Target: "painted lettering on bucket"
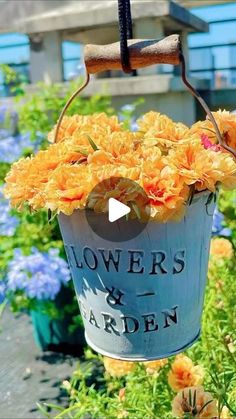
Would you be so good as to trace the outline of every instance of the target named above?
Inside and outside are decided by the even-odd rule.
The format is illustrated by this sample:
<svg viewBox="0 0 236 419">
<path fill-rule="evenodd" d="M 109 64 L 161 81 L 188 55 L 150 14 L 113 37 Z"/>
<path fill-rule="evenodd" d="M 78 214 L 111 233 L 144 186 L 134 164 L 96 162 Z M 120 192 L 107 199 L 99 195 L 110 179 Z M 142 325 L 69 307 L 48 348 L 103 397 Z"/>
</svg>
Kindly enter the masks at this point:
<svg viewBox="0 0 236 419">
<path fill-rule="evenodd" d="M 141 314 L 138 318 L 133 315 L 124 315 L 122 314 L 115 318 L 112 314 L 106 312 L 102 312 L 98 315 L 94 315 L 94 310 L 90 307 L 91 308 L 86 308 L 83 302 L 79 298 L 79 302 L 82 316 L 83 316 L 85 321 L 89 322 L 93 326 L 99 329 L 103 329 L 106 333 L 111 334 L 119 335 L 128 334 L 133 334 L 139 332 L 145 333 L 154 332 L 158 332 L 161 328 L 166 329 L 170 327 L 178 324 L 178 307 L 177 305 L 169 309 L 162 309 L 159 315 L 155 313 L 149 313 Z"/>
<path fill-rule="evenodd" d="M 177 275 L 184 271 L 186 267 L 186 249 L 180 249 L 168 254 L 162 250 L 151 250 L 149 253 L 143 250 L 109 249 L 104 249 L 100 248 L 94 249 L 90 247 L 86 246 L 79 250 L 73 245 L 67 243 L 65 246 L 68 261 L 72 269 L 88 269 L 94 271 L 102 268 L 107 272 L 125 272 L 132 275 L 133 274 L 164 275 L 170 274 Z"/>
</svg>

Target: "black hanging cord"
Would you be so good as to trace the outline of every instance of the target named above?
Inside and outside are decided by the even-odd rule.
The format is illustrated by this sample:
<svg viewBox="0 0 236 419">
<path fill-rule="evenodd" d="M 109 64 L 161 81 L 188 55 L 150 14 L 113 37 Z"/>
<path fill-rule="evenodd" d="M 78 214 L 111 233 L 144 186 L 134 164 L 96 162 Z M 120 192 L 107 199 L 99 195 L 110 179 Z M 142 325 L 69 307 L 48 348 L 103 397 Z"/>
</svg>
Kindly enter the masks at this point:
<svg viewBox="0 0 236 419">
<path fill-rule="evenodd" d="M 133 39 L 132 22 L 131 11 L 130 0 L 118 0 L 118 16 L 119 22 L 120 44 L 120 48 L 121 62 L 122 68 L 125 73 L 129 73 L 133 72 L 134 75 L 136 75 L 136 71 L 133 71 L 130 64 L 128 44 L 128 39 Z"/>
</svg>

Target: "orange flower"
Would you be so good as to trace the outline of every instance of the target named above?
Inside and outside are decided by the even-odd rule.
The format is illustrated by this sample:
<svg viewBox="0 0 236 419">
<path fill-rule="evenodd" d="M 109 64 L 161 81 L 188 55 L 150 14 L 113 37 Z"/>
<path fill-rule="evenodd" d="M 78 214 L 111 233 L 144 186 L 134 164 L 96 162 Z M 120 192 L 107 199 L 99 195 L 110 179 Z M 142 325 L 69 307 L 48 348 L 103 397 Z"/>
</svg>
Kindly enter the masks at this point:
<svg viewBox="0 0 236 419">
<path fill-rule="evenodd" d="M 139 132 L 143 133 L 146 140 L 145 143 L 147 146 L 150 140 L 150 145 L 157 145 L 165 148 L 171 147 L 173 143 L 182 140 L 187 134 L 189 130 L 188 127 L 181 123 L 174 123 L 170 118 L 165 115 L 161 115 L 160 113 L 151 111 L 144 115 L 142 119 L 138 120 Z"/>
<path fill-rule="evenodd" d="M 90 133 L 95 133 L 98 131 L 104 131 L 108 134 L 111 134 L 113 132 L 122 130 L 122 124 L 120 124 L 117 117 L 113 116 L 109 117 L 104 113 L 96 113 L 92 115 L 84 115 L 64 116 L 58 133 L 57 142 L 59 142 L 65 139 L 70 137 L 75 136 L 81 131 Z M 48 135 L 48 140 L 53 143 L 55 139 L 56 125 Z"/>
<path fill-rule="evenodd" d="M 174 417 L 179 418 L 183 418 L 187 416 L 205 419 L 205 418 L 214 419 L 218 418 L 218 412 L 216 400 L 214 400 L 212 395 L 208 392 L 205 392 L 202 387 L 188 387 L 178 393 L 175 397 L 172 403 L 172 413 Z"/>
<path fill-rule="evenodd" d="M 114 359 L 104 356 L 103 359 L 104 366 L 107 373 L 108 372 L 112 377 L 116 377 L 118 378 L 128 374 L 134 371 L 136 367 L 136 363 L 135 362 L 125 361 Z"/>
<path fill-rule="evenodd" d="M 170 371 L 168 375 L 168 382 L 170 386 L 174 391 L 178 391 L 188 387 L 200 385 L 202 383 L 204 375 L 204 371 L 202 367 L 198 365 L 196 367 L 193 363 L 191 359 L 181 353 L 180 355 L 177 355 L 173 363 Z"/>
<path fill-rule="evenodd" d="M 150 200 L 151 208 L 151 214 L 154 219 L 164 222 L 179 216 L 185 209 L 184 205 L 188 197 L 189 193 L 189 189 L 184 183 L 181 177 L 176 170 L 165 166 L 155 178 L 151 179 L 148 177 L 144 177 L 143 180 L 142 185 Z"/>
<path fill-rule="evenodd" d="M 58 142 L 50 145 L 47 150 L 39 151 L 35 157 L 23 159 L 13 165 L 6 179 L 5 195 L 11 200 L 12 205 L 20 209 L 26 203 L 36 210 L 40 208 L 49 208 L 69 215 L 76 209 L 83 209 L 91 191 L 96 184 L 112 177 L 120 177 L 133 180 L 145 190 L 148 196 L 151 212 L 151 218 L 160 222 L 182 219 L 192 184 L 198 192 L 207 189 L 214 192 L 219 183 L 230 189 L 236 186 L 236 164 L 232 156 L 213 143 L 208 137 L 201 138 L 201 129 L 197 125 L 190 130 L 182 124 L 175 123 L 169 118 L 156 112 L 149 112 L 139 122 L 140 130 L 136 133 L 124 130 L 116 117 L 109 117 L 105 114 L 65 117 L 59 131 Z M 126 203 L 135 199 L 143 203 L 143 197 L 130 189 L 125 181 L 119 183 L 110 195 Z M 234 119 L 225 112 L 217 114 L 221 128 L 230 133 Z M 92 198 L 90 205 L 96 211 L 106 211 L 108 206 L 102 190 L 96 203 Z M 48 136 L 52 141 L 55 134 L 55 128 Z M 146 207 L 144 207 L 141 216 L 146 217 Z M 209 120 L 204 124 L 209 126 Z"/>
<path fill-rule="evenodd" d="M 143 364 L 146 369 L 147 374 L 152 375 L 157 374 L 161 368 L 163 368 L 167 363 L 168 365 L 168 360 L 166 359 L 158 359 L 160 360 L 148 361 L 143 362 Z"/>
<path fill-rule="evenodd" d="M 233 247 L 230 241 L 224 238 L 216 238 L 211 240 L 210 253 L 210 255 L 214 257 L 215 258 L 220 258 L 231 259 L 233 255 L 234 251 L 233 252 Z"/>
<path fill-rule="evenodd" d="M 232 156 L 227 153 L 217 152 L 209 149 L 205 149 L 199 141 L 193 141 L 193 143 L 182 145 L 180 148 L 171 150 L 166 160 L 169 164 L 177 169 L 179 174 L 183 177 L 184 182 L 188 185 L 196 184 L 195 185 L 196 190 L 201 191 L 208 189 L 214 192 L 217 183 L 220 182 L 228 187 L 236 187 L 236 165 Z"/>
<path fill-rule="evenodd" d="M 221 134 L 226 144 L 235 149 L 236 149 L 236 115 L 229 112 L 225 110 L 221 110 L 212 113 L 215 119 Z M 199 121 L 193 125 L 190 129 L 190 134 L 198 134 L 200 138 L 200 134 L 206 134 L 212 142 L 217 143 L 217 139 L 213 125 L 209 119 L 203 121 Z"/>
<path fill-rule="evenodd" d="M 236 115 L 224 110 L 223 111 L 219 110 L 218 112 L 214 112 L 213 114 L 215 118 L 221 132 L 226 143 L 226 144 L 235 149 L 236 149 Z"/>
</svg>

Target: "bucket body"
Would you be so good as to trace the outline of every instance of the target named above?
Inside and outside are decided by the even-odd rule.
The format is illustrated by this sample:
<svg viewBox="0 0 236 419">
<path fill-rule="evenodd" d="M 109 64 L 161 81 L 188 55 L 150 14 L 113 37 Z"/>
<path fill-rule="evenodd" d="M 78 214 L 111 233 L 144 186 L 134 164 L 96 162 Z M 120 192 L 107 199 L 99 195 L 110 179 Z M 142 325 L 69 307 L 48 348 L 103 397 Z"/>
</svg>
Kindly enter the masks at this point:
<svg viewBox="0 0 236 419">
<path fill-rule="evenodd" d="M 182 221 L 163 224 L 150 221 L 140 235 L 131 240 L 117 243 L 105 240 L 97 236 L 88 225 L 84 211 L 77 210 L 70 216 L 59 214 L 59 222 L 79 304 L 85 327 L 85 335 L 87 342 L 95 351 L 113 358 L 138 361 L 164 358 L 183 351 L 199 337 L 208 262 L 214 203 L 208 203 L 209 192 L 203 192 L 195 196 Z M 108 214 L 94 214 L 98 223 L 103 223 Z M 126 228 L 132 229 L 136 220 L 129 220 Z"/>
</svg>

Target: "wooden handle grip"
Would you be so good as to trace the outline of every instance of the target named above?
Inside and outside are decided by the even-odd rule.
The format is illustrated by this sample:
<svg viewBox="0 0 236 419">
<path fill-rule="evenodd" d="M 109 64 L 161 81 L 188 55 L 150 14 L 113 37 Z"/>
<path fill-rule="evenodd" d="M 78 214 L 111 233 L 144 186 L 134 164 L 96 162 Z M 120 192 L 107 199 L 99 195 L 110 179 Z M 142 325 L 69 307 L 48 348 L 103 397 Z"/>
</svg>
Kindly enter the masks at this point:
<svg viewBox="0 0 236 419">
<path fill-rule="evenodd" d="M 128 40 L 128 43 L 131 68 L 136 69 L 156 64 L 167 64 L 178 65 L 180 61 L 181 43 L 179 35 L 171 35 L 159 41 L 155 40 L 140 40 L 136 39 Z M 120 57 L 120 42 L 106 45 L 97 45 L 89 44 L 85 46 L 84 57 L 86 67 L 89 74 L 92 74 L 108 70 L 121 70 L 122 68 Z"/>
</svg>

